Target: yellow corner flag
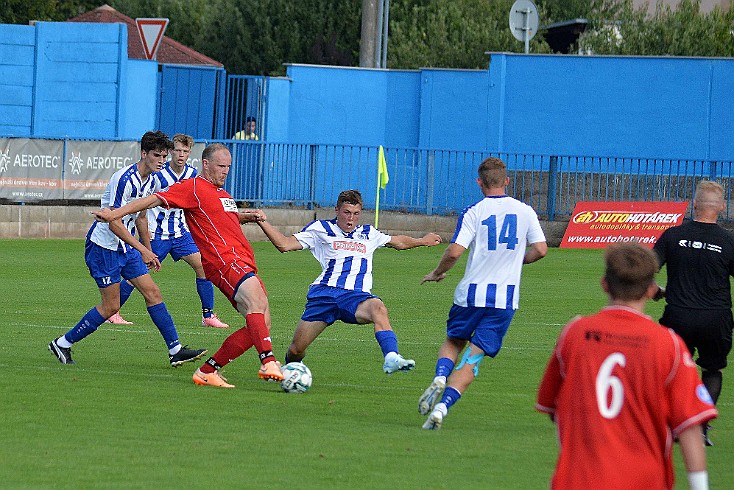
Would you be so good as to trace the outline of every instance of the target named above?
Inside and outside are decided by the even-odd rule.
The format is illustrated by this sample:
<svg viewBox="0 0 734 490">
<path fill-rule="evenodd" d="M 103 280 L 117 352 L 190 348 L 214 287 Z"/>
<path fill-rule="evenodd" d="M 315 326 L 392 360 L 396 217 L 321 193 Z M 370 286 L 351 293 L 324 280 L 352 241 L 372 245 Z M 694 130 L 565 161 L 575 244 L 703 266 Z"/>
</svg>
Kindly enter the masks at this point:
<svg viewBox="0 0 734 490">
<path fill-rule="evenodd" d="M 380 193 L 380 189 L 384 189 L 389 181 L 388 171 L 383 146 L 379 145 L 378 162 L 378 166 L 377 185 L 376 196 L 375 219 L 375 228 L 377 228 L 379 224 L 379 213 Z"/>
<path fill-rule="evenodd" d="M 380 188 L 384 189 L 389 181 L 389 176 L 383 147 L 381 144 L 379 148 L 378 163 L 378 183 Z"/>
</svg>

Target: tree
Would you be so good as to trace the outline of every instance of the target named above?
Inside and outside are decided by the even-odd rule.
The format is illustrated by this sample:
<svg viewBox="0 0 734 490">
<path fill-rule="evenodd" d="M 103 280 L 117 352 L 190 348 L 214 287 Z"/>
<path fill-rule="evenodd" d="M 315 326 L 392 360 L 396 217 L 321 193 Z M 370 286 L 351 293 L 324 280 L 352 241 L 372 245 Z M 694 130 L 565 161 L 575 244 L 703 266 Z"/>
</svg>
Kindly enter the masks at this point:
<svg viewBox="0 0 734 490">
<path fill-rule="evenodd" d="M 723 13 L 718 7 L 706 15 L 700 12 L 700 0 L 681 0 L 676 10 L 658 3 L 654 15 L 648 18 L 646 8 L 635 9 L 631 0 L 625 0 L 619 15 L 611 21 L 603 18 L 595 18 L 591 28 L 581 38 L 579 44 L 582 51 L 597 54 L 625 55 L 734 57 L 734 8 Z"/>
<path fill-rule="evenodd" d="M 524 52 L 524 44 L 516 40 L 510 31 L 508 19 L 513 0 L 488 1 L 484 0 L 455 0 L 451 2 L 436 0 L 393 0 L 391 4 L 388 55 L 388 68 L 446 67 L 455 68 L 486 68 L 488 59 L 485 53 L 490 51 Z M 549 48 L 541 36 L 535 36 L 531 42 L 531 52 L 550 52 Z"/>
</svg>

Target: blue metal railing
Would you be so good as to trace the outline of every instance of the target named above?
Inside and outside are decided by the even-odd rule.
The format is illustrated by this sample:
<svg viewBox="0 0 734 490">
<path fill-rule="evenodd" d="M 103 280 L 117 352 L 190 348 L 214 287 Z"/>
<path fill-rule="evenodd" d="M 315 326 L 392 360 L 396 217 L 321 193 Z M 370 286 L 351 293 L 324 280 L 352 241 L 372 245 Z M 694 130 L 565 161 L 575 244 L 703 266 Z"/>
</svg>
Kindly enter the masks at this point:
<svg viewBox="0 0 734 490">
<path fill-rule="evenodd" d="M 483 159 L 489 156 L 498 156 L 507 163 L 511 179 L 508 193 L 532 206 L 543 218 L 551 220 L 569 218 L 577 201 L 691 201 L 696 182 L 705 178 L 720 181 L 730 198 L 729 180 L 734 172 L 732 161 L 722 161 L 502 153 L 411 148 L 385 148 L 390 181 L 381 194 L 380 209 L 430 214 L 454 214 L 481 198 L 476 181 L 476 169 Z M 342 190 L 352 188 L 361 189 L 367 209 L 374 206 L 377 183 L 377 148 L 368 146 L 288 144 L 244 141 L 226 141 L 233 149 L 233 167 L 226 186 L 235 199 L 261 205 L 333 206 L 337 195 Z M 728 208 L 724 218 L 731 220 Z"/>
</svg>

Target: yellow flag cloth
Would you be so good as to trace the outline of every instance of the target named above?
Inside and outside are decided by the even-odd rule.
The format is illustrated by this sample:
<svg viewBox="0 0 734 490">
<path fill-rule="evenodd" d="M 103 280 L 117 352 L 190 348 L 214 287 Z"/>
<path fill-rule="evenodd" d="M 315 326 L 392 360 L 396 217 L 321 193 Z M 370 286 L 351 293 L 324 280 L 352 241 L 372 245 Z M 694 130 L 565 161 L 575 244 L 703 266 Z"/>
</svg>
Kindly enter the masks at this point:
<svg viewBox="0 0 734 490">
<path fill-rule="evenodd" d="M 378 184 L 381 189 L 384 189 L 389 181 L 389 178 L 383 146 L 381 144 L 379 148 L 378 165 Z"/>
</svg>

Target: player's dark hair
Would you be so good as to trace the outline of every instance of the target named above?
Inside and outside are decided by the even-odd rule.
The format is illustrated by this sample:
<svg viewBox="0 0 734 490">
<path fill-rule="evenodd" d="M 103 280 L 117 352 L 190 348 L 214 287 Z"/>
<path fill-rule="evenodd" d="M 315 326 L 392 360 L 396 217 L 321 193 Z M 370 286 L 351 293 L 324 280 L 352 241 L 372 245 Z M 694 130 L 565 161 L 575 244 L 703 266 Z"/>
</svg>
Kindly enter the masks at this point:
<svg viewBox="0 0 734 490">
<path fill-rule="evenodd" d="M 225 145 L 221 143 L 213 143 L 204 148 L 202 155 L 202 159 L 206 159 L 207 161 L 211 161 L 212 155 L 217 151 L 224 150 L 229 151 L 229 148 Z"/>
<path fill-rule="evenodd" d="M 336 205 L 337 208 L 340 208 L 343 204 L 347 204 L 363 206 L 362 197 L 360 191 L 352 189 L 343 191 L 339 194 Z"/>
<path fill-rule="evenodd" d="M 245 121 L 248 123 L 252 122 L 256 122 L 256 118 L 253 116 L 248 116 Z"/>
<path fill-rule="evenodd" d="M 507 176 L 507 168 L 505 163 L 501 159 L 494 157 L 489 157 L 482 161 L 478 169 L 478 175 L 485 187 L 492 188 L 503 187 L 505 184 Z"/>
<path fill-rule="evenodd" d="M 611 299 L 624 300 L 638 300 L 644 297 L 649 287 L 654 281 L 654 277 L 658 269 L 658 261 L 654 252 L 637 243 L 630 242 L 609 245 L 605 252 L 605 277 Z"/>
<path fill-rule="evenodd" d="M 175 135 L 174 136 L 172 140 L 174 144 L 178 142 L 191 149 L 193 147 L 194 141 L 192 137 L 189 135 L 180 133 Z"/>
<path fill-rule="evenodd" d="M 163 131 L 148 131 L 141 137 L 141 151 L 148 152 L 156 150 L 173 150 L 173 143 Z"/>
</svg>

